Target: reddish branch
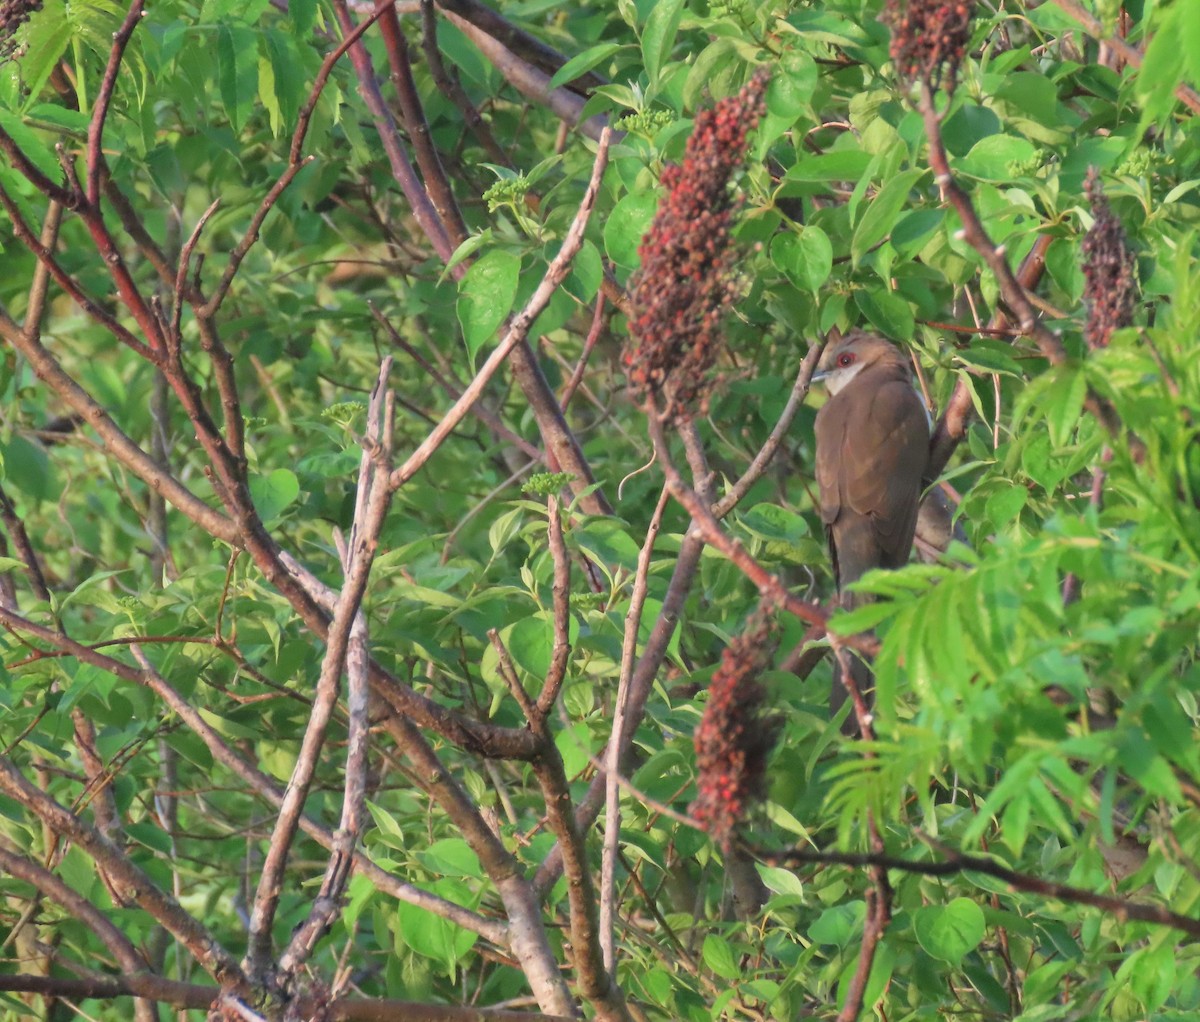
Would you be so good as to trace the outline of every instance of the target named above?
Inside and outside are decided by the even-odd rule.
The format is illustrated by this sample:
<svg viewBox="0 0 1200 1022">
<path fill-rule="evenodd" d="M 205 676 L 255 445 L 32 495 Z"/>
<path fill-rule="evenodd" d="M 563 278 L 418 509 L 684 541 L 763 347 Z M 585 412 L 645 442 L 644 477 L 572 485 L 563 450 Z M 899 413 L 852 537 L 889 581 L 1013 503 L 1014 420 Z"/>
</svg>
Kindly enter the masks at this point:
<svg viewBox="0 0 1200 1022">
<path fill-rule="evenodd" d="M 646 411 L 656 455 L 672 494 L 692 518 L 692 529 L 695 533 L 739 568 L 755 586 L 764 600 L 776 604 L 802 620 L 823 626 L 827 625 L 829 614 L 818 606 L 807 602 L 792 594 L 781 580 L 761 566 L 748 552 L 742 544 L 723 529 L 712 510 L 684 480 L 671 461 L 662 424 L 649 406 Z M 847 644 L 870 655 L 878 653 L 878 642 L 869 635 L 842 640 Z"/>
<path fill-rule="evenodd" d="M 491 160 L 499 165 L 512 168 L 513 164 L 509 156 L 496 140 L 488 124 L 463 88 L 456 74 L 450 71 L 445 65 L 438 42 L 437 23 L 434 0 L 419 0 L 422 19 L 422 47 L 428 69 L 439 90 L 455 104 L 469 129 L 473 132 Z"/>
<path fill-rule="evenodd" d="M 375 0 L 377 10 L 381 10 L 380 27 L 403 122 L 413 148 L 426 190 L 437 214 L 454 248 L 467 238 L 468 233 L 440 158 L 433 144 L 408 57 L 408 43 L 393 5 L 385 0 Z"/>
<path fill-rule="evenodd" d="M 91 206 L 98 207 L 100 201 L 101 173 L 103 162 L 102 140 L 104 125 L 115 88 L 125 50 L 137 25 L 144 13 L 144 0 L 133 0 L 121 25 L 114 35 L 107 64 L 96 99 L 87 133 L 87 168 L 85 197 Z"/>
<path fill-rule="evenodd" d="M 951 173 L 940 130 L 940 118 L 935 109 L 932 86 L 926 81 L 920 84 L 919 110 L 923 118 L 929 149 L 929 161 L 944 195 L 959 215 L 965 240 L 980 254 L 995 278 L 1002 298 L 1015 315 L 1022 331 L 1033 339 L 1044 356 L 1054 365 L 1066 363 L 1067 356 L 1060 339 L 1041 322 L 1034 305 L 1009 266 L 1003 248 L 995 245 L 986 231 L 970 199 Z M 1113 406 L 1089 387 L 1084 406 L 1114 438 L 1121 434 L 1122 424 Z M 1145 458 L 1145 445 L 1134 434 L 1128 433 L 1125 442 L 1134 460 L 1139 462 Z"/>
<path fill-rule="evenodd" d="M 973 405 L 972 389 L 969 383 L 960 379 L 934 429 L 930 444 L 930 462 L 927 469 L 927 480 L 934 480 L 941 474 L 957 446 L 965 436 Z M 1035 288 L 1044 273 L 1046 254 L 1054 239 L 1050 234 L 1040 234 L 1015 274 L 1018 284 L 1028 292 Z M 997 309 L 984 333 L 998 332 L 1011 334 L 1008 318 L 1004 311 Z"/>
</svg>

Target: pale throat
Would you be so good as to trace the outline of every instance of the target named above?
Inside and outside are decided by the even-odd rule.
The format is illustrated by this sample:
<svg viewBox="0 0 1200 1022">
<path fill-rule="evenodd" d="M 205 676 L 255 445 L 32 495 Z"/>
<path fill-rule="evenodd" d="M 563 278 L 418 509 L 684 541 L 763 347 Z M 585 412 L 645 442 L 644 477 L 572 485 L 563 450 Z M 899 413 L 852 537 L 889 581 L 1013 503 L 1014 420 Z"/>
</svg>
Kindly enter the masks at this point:
<svg viewBox="0 0 1200 1022">
<path fill-rule="evenodd" d="M 835 395 L 846 386 L 866 367 L 866 363 L 859 362 L 851 366 L 837 369 L 827 375 L 824 381 L 828 391 L 831 395 Z"/>
</svg>

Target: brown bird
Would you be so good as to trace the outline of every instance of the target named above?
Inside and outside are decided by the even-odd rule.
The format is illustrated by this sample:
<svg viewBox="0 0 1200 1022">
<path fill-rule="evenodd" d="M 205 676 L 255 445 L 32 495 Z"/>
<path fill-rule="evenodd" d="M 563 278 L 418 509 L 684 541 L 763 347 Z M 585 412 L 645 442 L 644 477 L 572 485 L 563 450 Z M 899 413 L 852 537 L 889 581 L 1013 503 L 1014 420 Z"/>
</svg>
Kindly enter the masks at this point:
<svg viewBox="0 0 1200 1022">
<path fill-rule="evenodd" d="M 823 355 L 815 380 L 823 380 L 832 395 L 816 416 L 816 468 L 821 514 L 826 530 L 836 582 L 843 606 L 849 608 L 871 599 L 867 596 L 846 592 L 846 587 L 873 568 L 898 568 L 907 562 L 910 555 L 929 452 L 930 429 L 927 411 L 912 384 L 909 361 L 901 351 L 882 337 L 853 331 L 833 342 Z M 870 667 L 852 653 L 852 675 L 865 696 L 874 687 Z M 847 695 L 836 663 L 831 707 L 836 713 Z M 858 732 L 852 716 L 845 725 L 848 733 Z"/>
</svg>

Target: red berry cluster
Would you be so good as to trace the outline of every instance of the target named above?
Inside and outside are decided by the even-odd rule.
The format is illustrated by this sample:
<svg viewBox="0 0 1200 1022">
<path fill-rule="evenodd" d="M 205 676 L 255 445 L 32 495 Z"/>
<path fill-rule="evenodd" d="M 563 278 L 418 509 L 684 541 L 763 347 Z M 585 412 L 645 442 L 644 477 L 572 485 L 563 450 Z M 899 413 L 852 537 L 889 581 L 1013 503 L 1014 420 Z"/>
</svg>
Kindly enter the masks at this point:
<svg viewBox="0 0 1200 1022">
<path fill-rule="evenodd" d="M 42 0 L 3 0 L 0 4 L 0 59 L 6 59 L 13 54 L 16 45 L 14 34 L 28 19 L 32 13 L 42 8 Z"/>
<path fill-rule="evenodd" d="M 1088 307 L 1088 316 L 1084 332 L 1086 343 L 1093 349 L 1107 346 L 1114 330 L 1130 325 L 1138 294 L 1134 271 L 1136 262 L 1121 224 L 1106 200 L 1097 170 L 1091 167 L 1085 180 L 1084 190 L 1094 215 L 1093 225 L 1085 236 L 1082 245 L 1085 285 L 1084 294 Z"/>
<path fill-rule="evenodd" d="M 730 278 L 734 257 L 730 231 L 735 203 L 729 187 L 730 179 L 744 159 L 747 136 L 764 112 L 767 71 L 759 70 L 739 93 L 718 102 L 713 109 L 697 113 L 682 165 L 665 167 L 661 179 L 668 192 L 639 248 L 641 265 L 630 285 L 633 311 L 624 361 L 629 381 L 640 399 L 662 398 L 664 418 L 675 419 L 706 410 L 711 371 L 720 351 L 720 320 L 737 292 Z"/>
<path fill-rule="evenodd" d="M 890 55 L 898 74 L 911 81 L 925 82 L 936 89 L 944 78 L 950 89 L 954 88 L 971 34 L 971 22 L 975 0 L 888 0 L 882 18 L 892 31 Z"/>
<path fill-rule="evenodd" d="M 769 641 L 770 621 L 764 615 L 751 623 L 724 651 L 721 663 L 710 682 L 708 700 L 702 720 L 693 737 L 697 762 L 697 796 L 691 806 L 691 815 L 704 826 L 719 844 L 727 850 L 736 829 L 751 804 L 761 796 L 764 785 L 766 759 L 776 737 L 778 722 L 763 715 L 766 692 L 757 679 L 770 662 L 775 643 Z"/>
</svg>

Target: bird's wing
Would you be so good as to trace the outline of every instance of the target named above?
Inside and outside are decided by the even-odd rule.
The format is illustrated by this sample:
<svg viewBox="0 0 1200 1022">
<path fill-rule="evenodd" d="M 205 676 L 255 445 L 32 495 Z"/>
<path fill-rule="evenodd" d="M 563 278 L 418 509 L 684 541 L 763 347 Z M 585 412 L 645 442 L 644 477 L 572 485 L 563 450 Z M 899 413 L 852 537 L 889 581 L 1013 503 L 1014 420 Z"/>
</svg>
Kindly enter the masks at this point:
<svg viewBox="0 0 1200 1022">
<path fill-rule="evenodd" d="M 820 512 L 823 521 L 827 526 L 838 519 L 844 498 L 839 485 L 839 463 L 846 440 L 850 406 L 843 396 L 833 396 L 818 411 L 815 423 L 815 472 L 819 493 Z"/>
<path fill-rule="evenodd" d="M 869 392 L 872 400 L 860 403 L 853 421 L 847 421 L 843 434 L 841 461 L 849 470 L 842 473 L 841 500 L 857 514 L 869 517 L 878 541 L 882 567 L 897 567 L 907 561 L 911 547 L 924 471 L 928 461 L 929 427 L 925 409 L 907 378 L 896 376 L 878 381 L 860 380 L 858 393 Z"/>
</svg>

